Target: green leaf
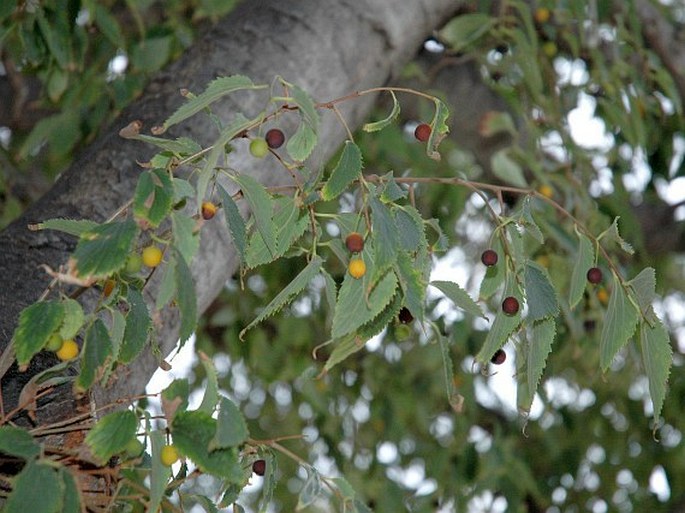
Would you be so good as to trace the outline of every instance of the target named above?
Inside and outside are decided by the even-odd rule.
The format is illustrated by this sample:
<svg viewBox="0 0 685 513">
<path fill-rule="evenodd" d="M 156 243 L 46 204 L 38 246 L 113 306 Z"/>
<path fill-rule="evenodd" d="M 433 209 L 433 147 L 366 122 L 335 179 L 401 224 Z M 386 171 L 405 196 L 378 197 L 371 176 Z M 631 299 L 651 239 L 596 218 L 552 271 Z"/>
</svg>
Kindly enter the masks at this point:
<svg viewBox="0 0 685 513">
<path fill-rule="evenodd" d="M 400 252 L 395 269 L 403 293 L 405 305 L 416 319 L 423 323 L 424 316 L 426 289 L 426 282 L 423 277 L 424 275 L 423 270 L 416 267 L 416 263 L 404 252 Z"/>
<path fill-rule="evenodd" d="M 419 212 L 413 206 L 407 205 L 406 206 L 398 207 L 393 210 L 395 223 L 399 234 L 399 240 L 401 249 L 407 252 L 414 252 L 427 247 L 427 243 L 423 221 Z"/>
<path fill-rule="evenodd" d="M 392 300 L 383 310 L 380 314 L 373 319 L 357 329 L 356 333 L 362 340 L 368 340 L 380 333 L 392 322 L 396 320 L 398 314 L 402 306 L 402 298 L 401 294 L 395 294 Z"/>
<path fill-rule="evenodd" d="M 479 291 L 479 298 L 483 300 L 490 298 L 500 287 L 504 282 L 506 271 L 505 265 L 501 264 L 487 267 Z M 498 238 L 493 245 L 493 249 L 500 255 L 502 254 L 502 246 L 500 241 Z"/>
<path fill-rule="evenodd" d="M 454 18 L 449 22 L 439 31 L 440 39 L 446 41 L 450 46 L 452 51 L 457 52 L 462 50 L 476 41 L 489 32 L 491 28 L 495 25 L 496 20 L 485 14 L 481 13 L 472 13 L 468 14 L 464 14 Z"/>
<path fill-rule="evenodd" d="M 64 467 L 63 467 L 58 470 L 61 477 L 64 492 L 63 497 L 64 501 L 61 513 L 81 513 L 82 511 L 81 504 L 83 503 L 80 491 L 76 483 L 76 481 L 72 473 Z"/>
<path fill-rule="evenodd" d="M 313 467 L 307 467 L 308 476 L 299 495 L 296 511 L 299 511 L 313 504 L 317 498 L 322 494 L 322 486 L 319 474 Z"/>
<path fill-rule="evenodd" d="M 196 224 L 193 218 L 180 212 L 174 212 L 171 214 L 172 228 L 174 239 L 174 245 L 182 256 L 187 265 L 190 265 L 193 257 L 199 248 L 199 232 L 194 233 Z"/>
<path fill-rule="evenodd" d="M 118 360 L 122 363 L 127 364 L 134 360 L 146 344 L 152 324 L 148 310 L 142 295 L 138 290 L 133 287 L 129 287 L 128 293 L 126 298 L 129 308 L 126 318 L 126 326 L 122 343 L 120 348 Z"/>
<path fill-rule="evenodd" d="M 110 337 L 112 345 L 112 357 L 114 361 L 119 361 L 119 355 L 124 337 L 126 322 L 126 317 L 118 310 L 113 310 L 109 312 L 112 317 L 110 332 Z"/>
<path fill-rule="evenodd" d="M 219 185 L 217 188 L 222 204 L 227 224 L 236 249 L 241 262 L 245 262 L 245 256 L 247 241 L 245 222 L 242 217 L 235 202 L 225 189 Z"/>
<path fill-rule="evenodd" d="M 91 388 L 101 370 L 101 368 L 111 356 L 112 352 L 112 345 L 107 328 L 100 318 L 95 321 L 86 332 L 84 342 L 80 356 L 80 373 L 76 381 L 77 385 L 85 389 Z"/>
<path fill-rule="evenodd" d="M 41 452 L 41 448 L 36 442 L 31 434 L 25 429 L 20 428 L 8 425 L 0 426 L 0 453 L 19 457 L 28 460 L 39 456 Z"/>
<path fill-rule="evenodd" d="M 526 296 L 526 301 L 528 305 L 528 319 L 532 321 L 537 321 L 556 316 L 559 312 L 559 305 L 556 292 L 550 281 L 549 275 L 545 269 L 534 262 L 529 260 L 525 263 L 524 277 Z"/>
<path fill-rule="evenodd" d="M 317 133 L 308 125 L 304 123 L 301 123 L 293 136 L 288 141 L 286 145 L 286 149 L 289 156 L 295 161 L 302 162 L 308 158 L 316 145 L 318 138 Z"/>
<path fill-rule="evenodd" d="M 155 309 L 159 311 L 167 305 L 172 299 L 176 293 L 176 257 L 174 253 L 170 253 L 169 259 L 162 270 L 162 276 L 157 293 L 157 297 L 155 303 Z"/>
<path fill-rule="evenodd" d="M 487 318 L 483 313 L 481 307 L 471 298 L 469 294 L 456 283 L 445 281 L 433 281 L 429 284 L 437 288 L 447 296 L 455 305 L 473 316 L 478 317 Z"/>
<path fill-rule="evenodd" d="M 63 492 L 60 477 L 52 465 L 38 461 L 30 461 L 18 475 L 13 484 L 13 489 L 4 506 L 3 513 L 26 513 L 28 509 L 32 513 L 57 513 L 62 511 L 63 499 Z"/>
<path fill-rule="evenodd" d="M 448 401 L 450 405 L 456 413 L 460 413 L 463 406 L 463 397 L 458 394 L 455 388 L 454 381 L 454 368 L 452 359 L 447 341 L 440 333 L 435 333 L 440 346 L 443 365 L 443 375 L 445 382 L 446 393 Z"/>
<path fill-rule="evenodd" d="M 181 323 L 179 337 L 182 345 L 188 340 L 195 330 L 197 323 L 197 301 L 195 287 L 190 269 L 182 257 L 177 249 L 174 250 L 177 256 L 175 270 L 177 297 L 177 303 L 181 318 Z"/>
<path fill-rule="evenodd" d="M 614 274 L 614 287 L 610 297 L 608 306 L 601 335 L 600 348 L 600 365 L 603 371 L 606 371 L 610 366 L 614 358 L 619 351 L 627 342 L 630 337 L 634 334 L 638 319 L 638 314 L 635 308 L 629 300 L 624 289 L 621 285 L 618 278 Z"/>
<path fill-rule="evenodd" d="M 103 464 L 104 464 L 114 455 L 123 451 L 128 443 L 135 437 L 138 421 L 136 416 L 133 411 L 127 410 L 122 411 L 118 411 L 108 414 L 101 418 L 91 430 L 87 434 L 85 440 L 94 456 Z"/>
<path fill-rule="evenodd" d="M 171 467 L 164 465 L 161 460 L 161 449 L 166 445 L 165 434 L 161 431 L 156 430 L 150 433 L 151 451 L 152 456 L 151 461 L 150 484 L 150 499 L 147 505 L 147 511 L 154 512 L 160 511 L 158 510 L 167 487 L 167 483 L 171 475 Z"/>
<path fill-rule="evenodd" d="M 364 124 L 362 128 L 365 132 L 373 132 L 381 130 L 393 122 L 397 118 L 400 113 L 400 105 L 393 91 L 389 91 L 392 97 L 393 102 L 393 106 L 391 111 L 389 115 L 385 118 L 381 120 Z"/>
<path fill-rule="evenodd" d="M 59 330 L 64 318 L 64 307 L 61 302 L 52 300 L 34 303 L 23 310 L 20 314 L 18 324 L 13 336 L 17 361 L 20 367 L 27 366 L 32 357 L 44 347 L 51 335 Z"/>
<path fill-rule="evenodd" d="M 527 357 L 527 369 L 526 373 L 527 385 L 530 396 L 530 402 L 522 407 L 528 412 L 532 404 L 532 400 L 540 382 L 556 333 L 556 327 L 554 319 L 549 318 L 533 324 L 531 328 L 529 345 Z"/>
<path fill-rule="evenodd" d="M 152 169 L 141 174 L 138 181 L 133 200 L 133 212 L 136 219 L 146 221 L 151 227 L 156 228 L 166 217 L 171 210 L 174 193 L 172 180 L 167 171 L 163 169 Z"/>
<path fill-rule="evenodd" d="M 218 379 L 216 371 L 211 358 L 210 358 L 201 351 L 199 353 L 201 361 L 205 370 L 207 382 L 203 399 L 198 409 L 211 415 L 215 410 L 218 400 L 219 402 L 218 383 Z"/>
<path fill-rule="evenodd" d="M 226 448 L 239 446 L 248 439 L 249 434 L 247 426 L 242 414 L 234 402 L 225 397 L 221 397 L 219 413 L 217 421 L 217 427 L 216 434 L 212 441 L 211 445 L 212 449 L 217 448 Z"/>
<path fill-rule="evenodd" d="M 631 280 L 628 284 L 632 289 L 635 294 L 635 297 L 640 308 L 643 313 L 648 313 L 656 295 L 656 283 L 655 270 L 649 267 L 642 270 L 636 277 Z"/>
<path fill-rule="evenodd" d="M 276 242 L 277 232 L 277 227 L 272 217 L 273 207 L 273 203 L 271 195 L 267 192 L 264 186 L 248 175 L 239 174 L 232 177 L 235 182 L 239 185 L 244 196 L 249 205 L 257 227 L 267 247 L 273 255 L 277 252 Z"/>
<path fill-rule="evenodd" d="M 103 34 L 115 48 L 119 48 L 125 43 L 126 39 L 122 33 L 116 18 L 110 14 L 109 10 L 101 4 L 96 3 L 92 6 L 95 24 Z"/>
<path fill-rule="evenodd" d="M 339 292 L 332 327 L 332 337 L 336 339 L 354 331 L 361 326 L 372 320 L 383 311 L 393 298 L 396 293 L 397 279 L 394 272 L 387 272 L 367 297 L 364 286 L 365 280 L 355 279 L 347 272 Z"/>
<path fill-rule="evenodd" d="M 319 121 L 319 117 L 315 103 L 308 93 L 305 90 L 298 86 L 293 84 L 288 84 L 292 92 L 292 99 L 299 108 L 303 121 L 309 126 L 316 131 L 318 129 Z"/>
<path fill-rule="evenodd" d="M 437 149 L 442 139 L 446 136 L 449 131 L 449 128 L 446 122 L 449 115 L 449 111 L 446 105 L 439 99 L 435 97 L 434 101 L 435 107 L 435 113 L 431 125 L 432 129 L 429 138 L 427 142 L 426 151 L 427 156 L 434 160 L 440 160 L 441 156 Z"/>
<path fill-rule="evenodd" d="M 263 455 L 266 462 L 266 474 L 264 477 L 263 493 L 259 505 L 259 513 L 265 513 L 267 512 L 272 501 L 274 491 L 277 483 L 278 469 L 278 462 L 273 453 L 270 451 Z"/>
<path fill-rule="evenodd" d="M 324 366 L 324 371 L 327 372 L 346 359 L 351 355 L 363 349 L 370 337 L 364 337 L 355 333 L 351 333 L 339 339 L 329 341 L 326 343 L 333 343 L 334 347 Z"/>
<path fill-rule="evenodd" d="M 408 191 L 400 187 L 395 179 L 392 171 L 388 171 L 382 178 L 382 185 L 379 186 L 380 192 L 379 196 L 382 202 L 389 203 L 393 203 L 400 199 L 408 197 Z"/>
<path fill-rule="evenodd" d="M 165 121 L 161 128 L 157 133 L 162 133 L 172 126 L 192 116 L 201 111 L 224 96 L 236 91 L 243 90 L 252 90 L 265 89 L 267 85 L 255 85 L 248 77 L 240 75 L 234 75 L 232 76 L 220 77 L 210 82 L 204 92 L 199 95 L 193 97 L 178 109 Z"/>
<path fill-rule="evenodd" d="M 239 337 L 242 341 L 246 332 L 270 316 L 276 313 L 294 299 L 296 295 L 300 293 L 318 273 L 323 261 L 320 257 L 315 256 L 301 272 L 271 301 L 249 325 L 240 332 Z"/>
<path fill-rule="evenodd" d="M 532 236 L 535 240 L 541 244 L 544 244 L 544 236 L 532 215 L 531 208 L 531 196 L 526 196 L 522 203 L 520 213 L 517 221 L 519 225 L 523 226 L 528 234 Z"/>
<path fill-rule="evenodd" d="M 640 345 L 644 367 L 648 378 L 650 394 L 653 406 L 655 423 L 657 424 L 663 407 L 666 393 L 666 385 L 673 359 L 673 355 L 668 332 L 659 318 L 655 318 L 652 326 L 645 322 L 640 322 Z"/>
<path fill-rule="evenodd" d="M 392 214 L 391 210 L 375 197 L 371 195 L 370 202 L 372 214 L 374 261 L 375 266 L 374 273 L 374 279 L 379 276 L 390 267 L 394 265 L 400 245 L 400 240 L 399 233 Z"/>
<path fill-rule="evenodd" d="M 83 233 L 91 231 L 100 225 L 92 220 L 79 220 L 56 218 L 54 219 L 50 219 L 33 225 L 29 225 L 30 229 L 35 230 L 45 230 L 47 229 L 59 231 L 76 236 L 81 236 Z"/>
<path fill-rule="evenodd" d="M 598 240 L 604 240 L 609 243 L 614 243 L 625 252 L 630 255 L 634 254 L 634 248 L 620 236 L 618 226 L 618 220 L 621 218 L 617 216 L 614 219 L 610 227 L 606 229 L 603 233 L 598 236 Z"/>
<path fill-rule="evenodd" d="M 64 339 L 71 339 L 75 337 L 83 325 L 85 318 L 83 310 L 80 304 L 75 300 L 67 298 L 62 301 L 64 309 L 64 315 L 62 324 L 59 331 L 60 336 Z"/>
<path fill-rule="evenodd" d="M 341 498 L 346 502 L 355 499 L 356 493 L 351 484 L 343 477 L 339 477 L 337 478 L 332 478 L 331 480 L 335 485 L 340 493 Z"/>
<path fill-rule="evenodd" d="M 321 196 L 323 200 L 327 201 L 338 197 L 355 180 L 361 176 L 362 164 L 362 156 L 359 148 L 353 141 L 346 141 L 341 155 L 328 180 L 325 184 L 321 191 Z"/>
<path fill-rule="evenodd" d="M 216 433 L 217 423 L 208 413 L 200 411 L 178 411 L 173 421 L 172 428 L 174 444 L 182 454 L 188 457 L 203 471 L 225 479 L 230 483 L 241 483 L 243 479 L 243 473 L 238 457 L 238 451 L 234 448 L 210 450 L 210 445 Z"/>
<path fill-rule="evenodd" d="M 491 158 L 491 165 L 494 175 L 506 182 L 515 186 L 524 188 L 528 186 L 527 182 L 524 176 L 523 170 L 519 164 L 509 156 L 509 149 L 505 148 L 496 152 Z"/>
<path fill-rule="evenodd" d="M 587 237 L 579 232 L 577 232 L 579 239 L 579 247 L 578 252 L 575 258 L 575 262 L 571 278 L 569 297 L 569 307 L 574 308 L 582 298 L 584 292 L 586 287 L 587 279 L 587 270 L 593 266 L 595 261 L 594 250 L 592 243 Z"/>
<path fill-rule="evenodd" d="M 172 36 L 162 36 L 160 37 L 149 37 L 144 39 L 133 45 L 129 53 L 132 66 L 138 70 L 150 73 L 161 69 L 171 57 Z"/>
<path fill-rule="evenodd" d="M 496 351 L 502 347 L 511 335 L 518 329 L 521 324 L 521 309 L 514 315 L 505 314 L 500 308 L 486 336 L 484 343 L 476 357 L 477 361 L 482 364 L 487 364 Z M 509 283 L 505 289 L 505 292 L 502 297 L 514 296 L 522 302 L 515 292 L 515 283 Z"/>
<path fill-rule="evenodd" d="M 119 270 L 124 267 L 131 251 L 132 244 L 138 234 L 138 228 L 134 220 L 130 219 L 120 222 L 113 222 L 100 225 L 89 231 L 83 233 L 73 254 L 78 272 L 81 277 L 94 276 L 94 277 L 107 276 Z"/>
</svg>

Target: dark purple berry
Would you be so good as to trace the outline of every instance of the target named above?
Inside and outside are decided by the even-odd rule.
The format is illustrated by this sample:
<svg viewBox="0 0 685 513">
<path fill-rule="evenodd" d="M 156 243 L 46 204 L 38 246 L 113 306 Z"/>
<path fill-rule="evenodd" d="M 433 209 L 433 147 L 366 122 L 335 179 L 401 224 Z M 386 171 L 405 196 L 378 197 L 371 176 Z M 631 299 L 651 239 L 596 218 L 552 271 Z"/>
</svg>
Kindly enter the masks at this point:
<svg viewBox="0 0 685 513">
<path fill-rule="evenodd" d="M 601 270 L 597 267 L 593 267 L 588 270 L 587 275 L 587 279 L 590 283 L 594 284 L 598 284 L 602 281 L 603 275 Z"/>
<path fill-rule="evenodd" d="M 488 249 L 483 252 L 481 256 L 481 260 L 483 264 L 489 267 L 496 265 L 498 261 L 498 256 L 497 252 L 491 249 Z"/>
<path fill-rule="evenodd" d="M 404 324 L 408 324 L 412 322 L 414 318 L 412 314 L 408 308 L 404 307 L 402 307 L 398 315 L 398 318 L 400 322 Z"/>
<path fill-rule="evenodd" d="M 269 148 L 273 149 L 277 149 L 284 143 L 285 139 L 285 135 L 281 130 L 276 128 L 271 128 L 273 129 L 268 130 L 265 136 L 265 139 Z"/>
<path fill-rule="evenodd" d="M 502 349 L 498 349 L 493 355 L 491 358 L 491 363 L 495 364 L 496 365 L 500 365 L 505 362 L 506 358 L 506 352 Z"/>
<path fill-rule="evenodd" d="M 519 310 L 519 305 L 520 307 L 518 300 L 514 297 L 510 296 L 505 298 L 502 304 L 502 309 L 505 314 L 510 315 L 515 315 Z"/>
<path fill-rule="evenodd" d="M 260 459 L 253 462 L 252 469 L 253 473 L 254 473 L 259 476 L 264 476 L 266 469 L 266 461 L 262 459 Z"/>
<path fill-rule="evenodd" d="M 414 135 L 417 140 L 421 142 L 425 142 L 428 141 L 432 131 L 431 125 L 425 123 L 421 123 L 415 128 Z"/>
</svg>

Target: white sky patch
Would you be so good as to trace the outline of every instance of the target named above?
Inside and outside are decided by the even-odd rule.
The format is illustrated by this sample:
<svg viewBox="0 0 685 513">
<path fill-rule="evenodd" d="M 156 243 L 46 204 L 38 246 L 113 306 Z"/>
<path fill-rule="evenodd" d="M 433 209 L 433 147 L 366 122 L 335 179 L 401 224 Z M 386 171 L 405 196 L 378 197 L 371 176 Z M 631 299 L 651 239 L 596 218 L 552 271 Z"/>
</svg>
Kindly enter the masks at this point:
<svg viewBox="0 0 685 513">
<path fill-rule="evenodd" d="M 662 465 L 657 465 L 652 472 L 649 479 L 649 489 L 652 493 L 656 494 L 659 502 L 667 502 L 671 495 L 670 485 L 665 471 Z"/>
<path fill-rule="evenodd" d="M 594 115 L 596 104 L 595 98 L 581 92 L 578 97 L 578 106 L 568 114 L 568 123 L 571 136 L 578 145 L 584 148 L 608 151 L 614 143 L 613 137 L 607 133 L 605 124 L 602 120 Z"/>
</svg>

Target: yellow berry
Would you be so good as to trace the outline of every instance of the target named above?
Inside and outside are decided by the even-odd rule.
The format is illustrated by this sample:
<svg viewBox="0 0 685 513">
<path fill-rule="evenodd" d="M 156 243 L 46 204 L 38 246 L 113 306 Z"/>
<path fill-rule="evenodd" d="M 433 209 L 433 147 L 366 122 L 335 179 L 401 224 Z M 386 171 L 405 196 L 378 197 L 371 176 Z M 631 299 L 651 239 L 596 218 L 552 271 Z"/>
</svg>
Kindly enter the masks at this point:
<svg viewBox="0 0 685 513">
<path fill-rule="evenodd" d="M 348 269 L 350 274 L 353 278 L 358 279 L 365 275 L 366 269 L 366 265 L 363 259 L 355 258 L 350 261 Z"/>
<path fill-rule="evenodd" d="M 607 305 L 609 300 L 609 295 L 607 291 L 604 287 L 601 287 L 597 292 L 597 298 L 603 305 Z"/>
<path fill-rule="evenodd" d="M 537 23 L 542 24 L 546 23 L 551 17 L 551 13 L 549 9 L 544 7 L 539 7 L 541 8 L 536 9 L 534 13 L 534 19 Z"/>
<path fill-rule="evenodd" d="M 154 268 L 160 264 L 162 259 L 162 253 L 161 249 L 156 246 L 152 245 L 147 247 L 143 249 L 142 254 L 142 260 L 144 265 Z"/>
<path fill-rule="evenodd" d="M 179 457 L 178 451 L 174 445 L 165 445 L 162 449 L 160 455 L 160 459 L 163 465 L 167 466 L 171 466 L 178 461 Z"/>
<path fill-rule="evenodd" d="M 208 220 L 213 218 L 215 216 L 217 208 L 212 202 L 207 201 L 202 203 L 201 208 L 201 214 L 204 220 Z"/>
<path fill-rule="evenodd" d="M 546 184 L 545 184 L 538 186 L 538 191 L 541 195 L 551 199 L 554 195 L 554 189 L 550 186 Z"/>
<path fill-rule="evenodd" d="M 542 50 L 545 55 L 550 58 L 552 58 L 556 56 L 558 52 L 558 48 L 555 42 L 551 41 L 546 41 L 542 46 Z"/>
<path fill-rule="evenodd" d="M 79 348 L 77 344 L 74 340 L 69 339 L 63 341 L 60 348 L 56 352 L 57 357 L 62 361 L 66 361 L 71 360 L 77 357 L 79 353 Z"/>
</svg>

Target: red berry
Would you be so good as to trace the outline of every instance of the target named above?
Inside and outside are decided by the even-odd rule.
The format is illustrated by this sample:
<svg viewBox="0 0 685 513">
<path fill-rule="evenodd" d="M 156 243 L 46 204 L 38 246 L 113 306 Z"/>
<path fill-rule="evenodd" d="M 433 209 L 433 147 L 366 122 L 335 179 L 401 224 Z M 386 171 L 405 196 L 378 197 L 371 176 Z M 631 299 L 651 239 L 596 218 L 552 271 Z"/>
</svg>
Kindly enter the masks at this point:
<svg viewBox="0 0 685 513">
<path fill-rule="evenodd" d="M 260 459 L 253 462 L 252 469 L 255 474 L 259 476 L 264 476 L 266 469 L 266 461 L 262 459 Z"/>
<path fill-rule="evenodd" d="M 506 315 L 515 315 L 519 310 L 519 302 L 514 296 L 510 296 L 505 298 L 502 304 L 502 309 Z"/>
<path fill-rule="evenodd" d="M 403 306 L 398 315 L 398 318 L 401 323 L 406 324 L 411 323 L 414 319 L 413 315 L 412 314 L 408 308 L 404 307 Z"/>
<path fill-rule="evenodd" d="M 415 130 L 414 135 L 417 140 L 421 142 L 427 142 L 431 134 L 432 129 L 430 125 L 425 123 L 422 123 L 417 126 Z"/>
<path fill-rule="evenodd" d="M 598 284 L 602 281 L 603 275 L 601 269 L 600 269 L 596 267 L 593 267 L 588 270 L 587 275 L 587 279 L 590 283 L 594 284 Z"/>
<path fill-rule="evenodd" d="M 482 253 L 481 258 L 482 263 L 488 267 L 496 265 L 498 261 L 498 256 L 497 252 L 491 249 L 487 249 Z"/>
<path fill-rule="evenodd" d="M 285 135 L 280 129 L 274 128 L 269 130 L 268 130 L 265 136 L 265 139 L 269 148 L 276 149 L 282 146 L 285 140 Z"/>
<path fill-rule="evenodd" d="M 505 362 L 506 358 L 506 352 L 502 349 L 498 349 L 491 358 L 491 363 L 492 363 L 496 365 L 500 365 Z"/>
<path fill-rule="evenodd" d="M 345 240 L 345 244 L 348 250 L 353 253 L 357 253 L 362 251 L 364 247 L 364 239 L 362 235 L 356 232 L 352 232 L 347 236 Z"/>
</svg>

